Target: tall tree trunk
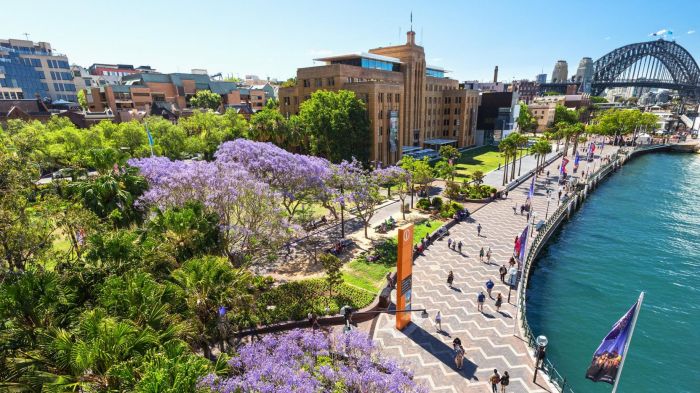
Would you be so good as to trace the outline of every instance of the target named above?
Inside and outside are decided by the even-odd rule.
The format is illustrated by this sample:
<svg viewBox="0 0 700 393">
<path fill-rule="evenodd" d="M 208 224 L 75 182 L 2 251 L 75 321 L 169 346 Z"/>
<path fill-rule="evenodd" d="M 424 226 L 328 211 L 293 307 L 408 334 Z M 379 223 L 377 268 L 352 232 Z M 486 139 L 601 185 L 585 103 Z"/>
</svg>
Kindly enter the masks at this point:
<svg viewBox="0 0 700 393">
<path fill-rule="evenodd" d="M 513 154 L 512 159 L 511 177 L 511 181 L 515 179 L 515 171 L 517 156 L 517 149 L 516 152 Z"/>
<path fill-rule="evenodd" d="M 503 168 L 503 184 L 501 185 L 506 185 L 507 181 L 508 165 L 508 158 L 509 158 L 507 154 L 504 154 L 505 160 Z"/>
<path fill-rule="evenodd" d="M 521 173 L 522 163 L 523 153 L 522 148 L 520 152 L 519 165 L 518 171 L 518 175 L 519 177 Z"/>
<path fill-rule="evenodd" d="M 574 136 L 575 140 L 574 138 L 573 150 L 574 154 L 572 154 L 574 157 L 578 147 L 578 142 L 579 134 L 577 134 Z"/>
</svg>

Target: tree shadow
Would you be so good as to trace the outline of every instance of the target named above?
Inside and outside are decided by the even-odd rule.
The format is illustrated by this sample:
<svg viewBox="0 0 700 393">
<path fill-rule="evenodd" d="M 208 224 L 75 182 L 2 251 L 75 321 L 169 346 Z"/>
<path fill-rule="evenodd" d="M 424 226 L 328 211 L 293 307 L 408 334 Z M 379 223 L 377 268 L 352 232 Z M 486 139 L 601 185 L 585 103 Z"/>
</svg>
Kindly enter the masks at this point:
<svg viewBox="0 0 700 393">
<path fill-rule="evenodd" d="M 475 375 L 478 366 L 465 357 L 464 360 L 462 370 L 456 370 L 455 360 L 454 362 L 455 354 L 453 348 L 449 346 L 428 332 L 418 325 L 412 322 L 401 332 L 406 336 L 432 355 L 467 379 L 477 381 L 480 379 Z"/>
</svg>

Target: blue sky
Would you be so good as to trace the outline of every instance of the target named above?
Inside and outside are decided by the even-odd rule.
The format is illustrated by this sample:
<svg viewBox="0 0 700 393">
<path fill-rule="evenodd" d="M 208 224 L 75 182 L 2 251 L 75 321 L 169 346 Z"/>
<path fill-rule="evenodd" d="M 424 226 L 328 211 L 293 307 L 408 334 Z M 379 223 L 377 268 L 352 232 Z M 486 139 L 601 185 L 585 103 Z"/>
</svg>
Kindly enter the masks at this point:
<svg viewBox="0 0 700 393">
<path fill-rule="evenodd" d="M 164 72 L 187 72 L 192 68 L 205 68 L 211 73 L 254 74 L 284 79 L 294 75 L 297 67 L 313 65 L 312 58 L 403 43 L 412 10 L 417 39 L 425 48 L 428 63 L 451 70 L 451 77 L 461 80 L 488 80 L 492 78 L 493 66 L 499 65 L 501 80 L 532 78 L 542 70 L 549 75 L 557 59 L 567 59 L 572 74 L 583 55 L 595 59 L 622 45 L 651 39 L 649 34 L 662 29 L 671 29 L 676 40 L 700 61 L 700 0 L 631 1 L 627 0 L 551 1 L 486 0 L 480 1 L 401 1 L 363 0 L 341 1 L 209 1 L 152 0 L 90 1 L 75 0 L 71 2 L 41 1 L 12 1 L 2 6 L 1 38 L 23 38 L 26 31 L 34 41 L 47 41 L 60 51 L 68 55 L 71 62 L 87 66 L 96 62 L 107 63 L 148 64 Z"/>
</svg>

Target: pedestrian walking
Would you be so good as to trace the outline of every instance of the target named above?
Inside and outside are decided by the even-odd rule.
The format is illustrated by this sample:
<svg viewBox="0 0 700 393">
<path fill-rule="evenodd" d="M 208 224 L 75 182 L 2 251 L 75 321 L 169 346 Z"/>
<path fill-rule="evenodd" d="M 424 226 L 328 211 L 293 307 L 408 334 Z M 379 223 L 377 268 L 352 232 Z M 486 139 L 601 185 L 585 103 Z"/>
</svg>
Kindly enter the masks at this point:
<svg viewBox="0 0 700 393">
<path fill-rule="evenodd" d="M 440 332 L 442 331 L 441 324 L 441 312 L 439 311 L 438 310 L 435 318 L 435 322 L 437 327 L 437 331 Z"/>
<path fill-rule="evenodd" d="M 517 215 L 517 203 L 518 202 L 514 203 L 513 208 L 514 215 Z"/>
<path fill-rule="evenodd" d="M 482 235 L 480 235 L 482 228 L 481 224 L 479 223 L 477 226 L 477 236 L 479 237 Z"/>
<path fill-rule="evenodd" d="M 477 297 L 477 310 L 483 313 L 483 307 L 485 300 L 485 296 L 482 290 L 480 292 Z"/>
<path fill-rule="evenodd" d="M 308 315 L 308 319 L 311 327 L 313 331 L 320 328 L 320 326 L 318 322 L 318 318 L 316 314 L 314 313 L 309 313 Z"/>
<path fill-rule="evenodd" d="M 495 303 L 497 313 L 498 312 L 500 312 L 500 308 L 502 304 L 503 300 L 501 293 L 499 292 L 497 295 Z"/>
<path fill-rule="evenodd" d="M 504 373 L 501 377 L 500 384 L 501 382 L 501 392 L 504 393 L 506 392 L 506 388 L 509 384 L 509 375 L 508 371 L 504 371 Z"/>
<path fill-rule="evenodd" d="M 485 252 L 483 247 L 482 246 L 479 253 L 480 261 L 483 262 L 483 257 L 484 259 Z"/>
<path fill-rule="evenodd" d="M 453 280 L 454 280 L 454 276 L 453 271 L 450 270 L 448 274 L 447 281 L 448 284 L 450 288 L 452 288 Z"/>
<path fill-rule="evenodd" d="M 525 205 L 523 204 L 521 205 L 520 206 L 520 215 L 522 216 L 524 212 L 525 208 Z"/>
<path fill-rule="evenodd" d="M 490 278 L 486 283 L 485 285 L 487 290 L 487 292 L 490 298 L 492 298 L 492 290 L 495 285 L 494 283 Z"/>
<path fill-rule="evenodd" d="M 458 243 L 458 250 L 461 255 L 462 252 L 462 246 L 463 244 L 461 240 Z"/>
<path fill-rule="evenodd" d="M 516 263 L 516 261 L 514 257 L 512 255 L 509 261 L 509 265 L 513 268 Z"/>
<path fill-rule="evenodd" d="M 498 393 L 498 385 L 500 382 L 501 378 L 499 374 L 497 369 L 494 369 L 494 373 L 490 376 L 489 380 L 492 386 L 492 392 L 494 393 Z"/>
<path fill-rule="evenodd" d="M 546 173 L 547 178 L 549 178 L 550 174 L 550 172 L 548 169 Z"/>
<path fill-rule="evenodd" d="M 505 197 L 507 200 L 508 196 L 508 191 L 509 193 L 508 189 L 506 189 L 505 193 Z"/>
<path fill-rule="evenodd" d="M 452 240 L 451 238 L 448 238 L 448 243 L 447 241 L 448 245 L 448 248 L 451 248 Z"/>
<path fill-rule="evenodd" d="M 505 276 L 507 273 L 507 269 L 505 265 L 502 265 L 499 269 L 500 278 L 502 283 L 505 283 Z"/>
<path fill-rule="evenodd" d="M 461 371 L 463 364 L 465 351 L 461 344 L 457 346 L 455 350 L 455 360 L 456 368 Z"/>
<path fill-rule="evenodd" d="M 391 272 L 388 272 L 386 276 L 387 284 L 387 286 L 393 289 L 393 280 L 391 276 Z"/>
<path fill-rule="evenodd" d="M 492 254 L 490 246 L 486 254 L 487 259 L 487 263 L 491 264 L 490 263 Z"/>
<path fill-rule="evenodd" d="M 461 346 L 462 344 L 461 339 L 458 337 L 456 337 L 453 341 L 453 350 L 457 351 L 458 346 Z"/>
</svg>

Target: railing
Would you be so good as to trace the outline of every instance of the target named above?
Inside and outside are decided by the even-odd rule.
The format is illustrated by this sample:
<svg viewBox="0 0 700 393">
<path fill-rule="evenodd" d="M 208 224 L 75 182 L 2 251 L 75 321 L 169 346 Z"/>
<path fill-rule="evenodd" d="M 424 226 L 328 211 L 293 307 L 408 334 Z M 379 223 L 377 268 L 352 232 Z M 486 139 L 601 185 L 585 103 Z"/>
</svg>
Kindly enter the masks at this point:
<svg viewBox="0 0 700 393">
<path fill-rule="evenodd" d="M 565 216 L 573 212 L 574 208 L 583 201 L 591 187 L 597 184 L 616 168 L 620 166 L 636 153 L 649 150 L 659 150 L 669 146 L 667 143 L 662 145 L 646 145 L 636 146 L 630 149 L 622 148 L 616 152 L 614 157 L 606 164 L 597 169 L 586 178 L 583 189 L 577 189 L 567 201 L 559 206 L 546 221 L 533 240 L 524 263 L 522 281 L 518 291 L 518 304 L 520 316 L 520 324 L 524 336 L 527 340 L 529 347 L 534 350 L 536 346 L 535 337 L 527 322 L 525 294 L 528 281 L 533 263 L 539 252 L 553 232 L 559 227 Z M 560 393 L 574 393 L 571 387 L 567 385 L 567 381 L 555 367 L 546 357 L 541 366 L 543 371 Z"/>
<path fill-rule="evenodd" d="M 533 240 L 524 263 L 522 281 L 518 291 L 518 303 L 522 332 L 527 341 L 530 348 L 534 350 L 536 346 L 535 337 L 527 322 L 525 294 L 533 262 L 548 239 L 564 219 L 565 215 L 570 214 L 576 205 L 581 202 L 590 187 L 598 182 L 624 161 L 633 152 L 639 150 L 648 150 L 648 148 L 635 148 L 630 152 L 620 152 L 608 163 L 602 166 L 588 176 L 583 188 L 574 192 L 571 197 L 559 206 L 546 221 Z M 567 381 L 555 367 L 546 357 L 541 367 L 558 391 L 564 393 L 574 393 L 570 386 L 567 386 Z"/>
</svg>

